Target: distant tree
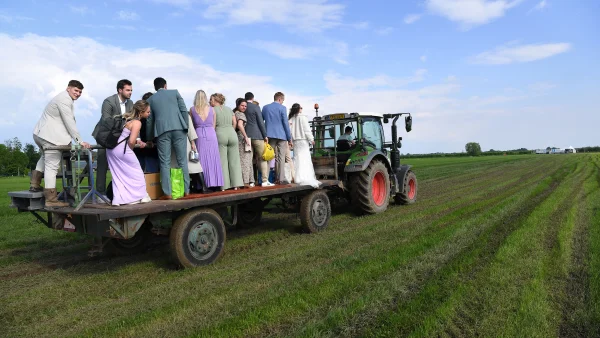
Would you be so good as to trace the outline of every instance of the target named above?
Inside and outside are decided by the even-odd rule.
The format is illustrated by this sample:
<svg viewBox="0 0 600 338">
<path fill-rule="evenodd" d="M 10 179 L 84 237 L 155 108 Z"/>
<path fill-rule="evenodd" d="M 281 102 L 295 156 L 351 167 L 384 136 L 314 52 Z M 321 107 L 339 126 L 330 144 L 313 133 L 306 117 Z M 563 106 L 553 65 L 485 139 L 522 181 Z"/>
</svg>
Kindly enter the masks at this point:
<svg viewBox="0 0 600 338">
<path fill-rule="evenodd" d="M 547 151 L 549 153 L 552 149 L 552 147 L 547 147 L 546 149 L 546 153 Z"/>
<path fill-rule="evenodd" d="M 24 151 L 28 159 L 28 169 L 32 169 L 31 170 L 35 169 L 35 167 L 38 161 L 41 156 L 40 151 L 39 153 L 37 149 L 34 144 L 28 143 L 27 142 L 24 148 Z"/>
<path fill-rule="evenodd" d="M 470 156 L 477 156 L 481 155 L 481 147 L 479 144 L 479 143 L 474 142 L 470 142 L 466 144 L 465 149 L 466 153 Z"/>
<path fill-rule="evenodd" d="M 12 138 L 14 139 L 9 139 L 4 142 L 7 148 L 12 151 L 13 150 L 17 150 L 21 151 L 23 147 L 21 141 L 16 137 Z"/>
</svg>

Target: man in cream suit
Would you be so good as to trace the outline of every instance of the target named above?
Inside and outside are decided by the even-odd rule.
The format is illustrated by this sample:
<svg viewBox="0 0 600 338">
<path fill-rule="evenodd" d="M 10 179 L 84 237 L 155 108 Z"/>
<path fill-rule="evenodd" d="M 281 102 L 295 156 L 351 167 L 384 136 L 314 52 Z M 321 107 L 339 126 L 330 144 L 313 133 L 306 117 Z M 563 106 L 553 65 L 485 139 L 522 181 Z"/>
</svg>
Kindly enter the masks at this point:
<svg viewBox="0 0 600 338">
<path fill-rule="evenodd" d="M 30 191 L 44 191 L 45 201 L 46 208 L 59 207 L 65 207 L 69 204 L 58 201 L 56 189 L 56 178 L 61 161 L 61 151 L 55 150 L 43 151 L 44 147 L 70 145 L 72 140 L 85 148 L 91 147 L 88 143 L 83 142 L 77 129 L 74 115 L 73 104 L 81 95 L 83 88 L 82 83 L 76 80 L 71 80 L 68 84 L 67 89 L 54 97 L 46 107 L 41 117 L 35 127 L 33 133 L 34 140 L 42 152 L 42 156 L 37 163 L 36 168 L 32 173 L 31 180 Z M 45 182 L 45 188 L 40 187 L 42 176 Z"/>
<path fill-rule="evenodd" d="M 132 94 L 132 82 L 126 79 L 123 79 L 117 82 L 117 93 L 105 99 L 102 105 L 102 112 L 101 119 L 107 117 L 112 117 L 117 115 L 121 115 L 133 109 L 133 103 L 130 99 Z M 105 196 L 106 193 L 106 175 L 108 168 L 108 164 L 106 156 L 106 149 L 98 149 L 97 166 L 96 190 Z M 95 138 L 99 129 L 100 122 L 99 121 L 91 135 Z"/>
<path fill-rule="evenodd" d="M 146 125 L 147 141 L 157 139 L 157 144 L 160 166 L 161 186 L 164 194 L 160 199 L 172 200 L 172 195 L 170 178 L 171 150 L 174 150 L 178 166 L 182 169 L 184 181 L 184 195 L 189 195 L 189 184 L 190 180 L 186 153 L 188 138 L 187 138 L 189 115 L 184 101 L 177 90 L 168 90 L 166 79 L 159 77 L 154 80 L 154 85 L 157 92 L 146 101 L 150 104 L 152 113 L 147 120 Z"/>
</svg>

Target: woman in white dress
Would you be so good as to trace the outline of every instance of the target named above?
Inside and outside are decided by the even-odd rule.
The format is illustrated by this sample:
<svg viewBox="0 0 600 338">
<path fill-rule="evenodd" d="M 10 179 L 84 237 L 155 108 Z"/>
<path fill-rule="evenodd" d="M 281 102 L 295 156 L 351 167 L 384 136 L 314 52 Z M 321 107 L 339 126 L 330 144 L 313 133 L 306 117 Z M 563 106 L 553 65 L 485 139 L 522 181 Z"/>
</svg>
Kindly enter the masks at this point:
<svg viewBox="0 0 600 338">
<path fill-rule="evenodd" d="M 295 183 L 302 185 L 310 185 L 316 188 L 320 185 L 320 182 L 316 179 L 310 153 L 309 144 L 314 144 L 314 139 L 306 116 L 302 114 L 302 108 L 299 103 L 294 103 L 291 108 L 288 118 L 290 122 L 290 129 L 293 142 L 294 156 L 293 161 L 295 169 Z"/>
</svg>

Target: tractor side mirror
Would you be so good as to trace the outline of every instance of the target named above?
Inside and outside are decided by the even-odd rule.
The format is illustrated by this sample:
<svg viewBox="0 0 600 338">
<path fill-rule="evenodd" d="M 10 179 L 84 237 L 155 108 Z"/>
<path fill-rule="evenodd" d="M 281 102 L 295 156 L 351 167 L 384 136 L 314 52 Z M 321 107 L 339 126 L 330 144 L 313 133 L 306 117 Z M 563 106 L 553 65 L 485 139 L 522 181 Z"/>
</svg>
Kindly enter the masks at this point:
<svg viewBox="0 0 600 338">
<path fill-rule="evenodd" d="M 327 129 L 328 131 L 329 138 L 334 138 L 335 134 L 334 136 L 334 127 L 329 128 Z"/>
<path fill-rule="evenodd" d="M 412 129 L 412 118 L 410 115 L 405 118 L 405 128 L 407 132 L 410 132 Z"/>
<path fill-rule="evenodd" d="M 402 142 L 402 137 L 399 137 L 397 141 L 397 147 L 400 148 L 402 147 L 402 143 L 401 140 Z"/>
</svg>

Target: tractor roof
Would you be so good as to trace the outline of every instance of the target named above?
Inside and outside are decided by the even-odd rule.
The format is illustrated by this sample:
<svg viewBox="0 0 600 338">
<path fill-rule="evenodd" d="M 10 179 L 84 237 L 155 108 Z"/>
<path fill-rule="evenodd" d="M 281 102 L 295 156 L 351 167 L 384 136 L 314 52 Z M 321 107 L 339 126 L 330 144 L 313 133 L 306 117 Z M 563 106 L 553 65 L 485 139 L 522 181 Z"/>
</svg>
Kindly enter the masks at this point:
<svg viewBox="0 0 600 338">
<path fill-rule="evenodd" d="M 383 118 L 384 113 L 372 112 L 352 112 L 350 113 L 336 113 L 323 115 L 322 118 L 326 120 L 351 118 L 359 116 L 364 117 L 370 116 L 373 117 Z"/>
</svg>

